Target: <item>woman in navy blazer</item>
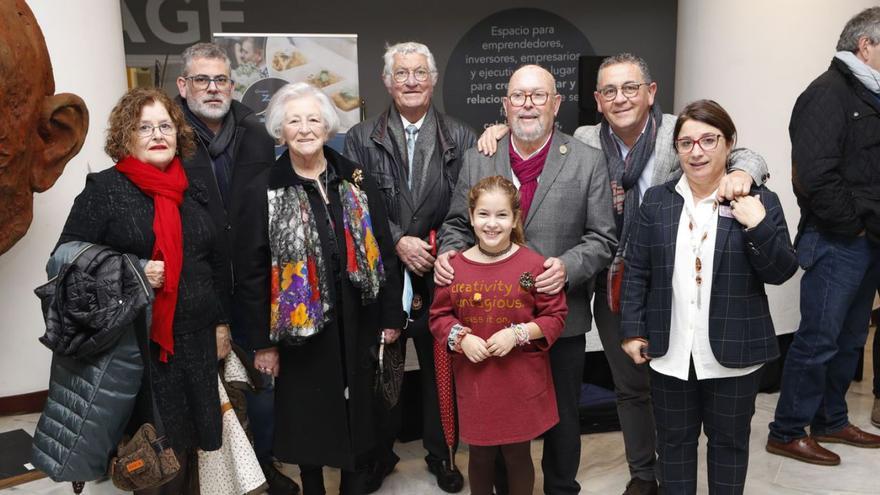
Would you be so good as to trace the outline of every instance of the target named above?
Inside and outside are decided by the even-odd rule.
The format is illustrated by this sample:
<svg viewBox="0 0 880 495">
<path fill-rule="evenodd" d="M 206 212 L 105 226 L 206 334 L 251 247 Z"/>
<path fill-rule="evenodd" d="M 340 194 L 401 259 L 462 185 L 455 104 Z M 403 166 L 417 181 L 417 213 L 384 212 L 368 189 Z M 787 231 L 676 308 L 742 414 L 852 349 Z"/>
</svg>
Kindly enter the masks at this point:
<svg viewBox="0 0 880 495">
<path fill-rule="evenodd" d="M 708 476 L 710 493 L 743 494 L 747 468 L 750 425 L 760 378 L 758 368 L 780 355 L 763 284 L 781 284 L 795 273 L 797 265 L 780 202 L 776 194 L 761 186 L 731 203 L 719 203 L 716 198 L 718 184 L 725 173 L 727 158 L 735 142 L 736 129 L 728 113 L 714 101 L 700 100 L 688 105 L 679 116 L 673 133 L 684 176 L 646 191 L 625 252 L 621 336 L 623 350 L 637 363 L 650 363 L 661 483 L 667 494 L 696 494 L 697 448 L 701 426 L 708 436 Z"/>
</svg>

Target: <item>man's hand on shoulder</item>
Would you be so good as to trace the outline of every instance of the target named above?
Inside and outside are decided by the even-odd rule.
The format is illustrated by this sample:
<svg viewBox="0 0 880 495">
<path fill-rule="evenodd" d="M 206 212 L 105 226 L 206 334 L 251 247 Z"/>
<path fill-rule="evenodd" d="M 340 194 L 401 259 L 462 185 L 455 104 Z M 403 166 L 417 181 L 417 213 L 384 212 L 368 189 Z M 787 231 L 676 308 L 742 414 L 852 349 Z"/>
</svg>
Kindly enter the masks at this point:
<svg viewBox="0 0 880 495">
<path fill-rule="evenodd" d="M 554 295 L 561 291 L 564 288 L 567 276 L 564 263 L 558 258 L 550 257 L 545 260 L 544 265 L 545 271 L 538 275 L 535 280 L 535 287 L 538 292 Z"/>
<path fill-rule="evenodd" d="M 506 124 L 501 123 L 488 127 L 479 138 L 477 144 L 477 148 L 479 152 L 486 156 L 493 156 L 497 150 L 497 141 L 504 137 L 508 133 L 509 129 Z"/>
<path fill-rule="evenodd" d="M 722 202 L 736 199 L 736 198 L 748 195 L 751 189 L 753 183 L 753 179 L 750 174 L 742 170 L 734 170 L 723 176 L 719 185 L 717 195 L 717 199 Z"/>
<path fill-rule="evenodd" d="M 454 270 L 449 261 L 459 253 L 453 249 L 440 254 L 437 258 L 434 267 L 434 281 L 437 286 L 446 286 L 452 283 L 454 276 Z"/>
</svg>

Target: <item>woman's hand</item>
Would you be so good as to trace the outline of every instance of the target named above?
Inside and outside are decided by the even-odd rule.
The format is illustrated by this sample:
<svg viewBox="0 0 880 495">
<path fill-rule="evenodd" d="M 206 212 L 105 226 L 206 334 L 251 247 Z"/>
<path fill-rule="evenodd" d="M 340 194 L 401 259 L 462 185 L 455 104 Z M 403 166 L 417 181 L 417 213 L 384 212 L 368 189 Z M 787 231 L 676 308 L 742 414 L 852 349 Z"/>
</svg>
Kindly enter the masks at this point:
<svg viewBox="0 0 880 495">
<path fill-rule="evenodd" d="M 278 376 L 279 369 L 278 356 L 278 350 L 274 347 L 262 349 L 255 351 L 254 364 L 257 370 L 265 374 L 271 374 L 274 378 Z"/>
<path fill-rule="evenodd" d="M 639 337 L 626 339 L 622 342 L 621 346 L 624 352 L 632 359 L 635 364 L 642 364 L 648 361 L 647 350 L 648 343 L 645 339 Z"/>
<path fill-rule="evenodd" d="M 383 334 L 385 343 L 392 343 L 396 341 L 400 337 L 401 333 L 401 329 L 382 329 Z"/>
<path fill-rule="evenodd" d="M 498 357 L 502 357 L 508 354 L 516 344 L 516 336 L 513 328 L 508 327 L 498 331 L 489 338 L 486 342 L 488 352 L 493 356 Z"/>
<path fill-rule="evenodd" d="M 731 211 L 735 219 L 744 226 L 749 229 L 753 228 L 759 224 L 766 216 L 766 211 L 761 202 L 757 197 L 751 196 L 744 196 L 730 202 L 731 206 Z"/>
<path fill-rule="evenodd" d="M 155 289 L 161 288 L 164 284 L 165 276 L 165 266 L 164 261 L 153 260 L 149 260 L 144 268 L 144 272 L 151 287 Z"/>
<path fill-rule="evenodd" d="M 469 360 L 474 363 L 478 363 L 491 356 L 490 352 L 488 351 L 486 341 L 472 334 L 468 334 L 462 339 L 461 344 L 462 351 Z"/>
<path fill-rule="evenodd" d="M 501 123 L 488 127 L 479 138 L 477 146 L 479 152 L 486 156 L 490 156 L 494 155 L 497 149 L 497 142 L 508 133 L 508 125 Z"/>
<path fill-rule="evenodd" d="M 230 327 L 226 324 L 218 324 L 215 330 L 216 334 L 217 356 L 218 360 L 222 360 L 226 358 L 232 350 L 231 343 L 231 336 Z"/>
</svg>

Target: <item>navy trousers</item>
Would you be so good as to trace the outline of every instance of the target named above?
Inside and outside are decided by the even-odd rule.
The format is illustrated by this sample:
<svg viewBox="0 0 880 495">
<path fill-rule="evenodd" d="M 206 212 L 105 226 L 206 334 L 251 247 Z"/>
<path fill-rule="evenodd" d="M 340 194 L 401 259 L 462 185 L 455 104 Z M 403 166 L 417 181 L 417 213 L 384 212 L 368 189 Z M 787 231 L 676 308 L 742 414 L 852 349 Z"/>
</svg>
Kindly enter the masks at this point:
<svg viewBox="0 0 880 495">
<path fill-rule="evenodd" d="M 707 471 L 710 494 L 743 494 L 748 466 L 750 423 L 755 410 L 755 400 L 760 382 L 760 372 L 756 371 L 745 376 L 729 378 L 697 380 L 692 362 L 687 382 L 651 370 L 651 385 L 657 434 L 658 461 L 661 484 L 665 495 L 691 495 L 697 492 L 697 452 L 701 428 L 705 431 L 708 441 Z"/>
</svg>

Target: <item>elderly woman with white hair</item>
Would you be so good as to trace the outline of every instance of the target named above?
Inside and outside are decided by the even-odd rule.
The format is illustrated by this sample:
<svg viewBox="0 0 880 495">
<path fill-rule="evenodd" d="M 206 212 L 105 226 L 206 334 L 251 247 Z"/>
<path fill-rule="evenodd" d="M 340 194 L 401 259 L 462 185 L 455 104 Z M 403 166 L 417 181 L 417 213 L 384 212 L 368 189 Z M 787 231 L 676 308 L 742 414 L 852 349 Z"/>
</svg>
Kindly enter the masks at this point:
<svg viewBox="0 0 880 495">
<path fill-rule="evenodd" d="M 275 455 L 280 461 L 300 465 L 304 494 L 324 494 L 322 465 L 342 468 L 340 491 L 344 494 L 361 494 L 369 453 L 374 444 L 373 387 L 376 365 L 371 349 L 383 333 L 386 342 L 398 339 L 402 325 L 401 286 L 384 205 L 374 180 L 359 166 L 325 145 L 338 125 L 338 118 L 328 96 L 310 84 L 297 83 L 284 86 L 272 98 L 266 110 L 266 127 L 270 134 L 288 146 L 275 165 L 251 184 L 240 213 L 247 216 L 247 228 L 239 232 L 241 256 L 248 263 L 236 276 L 237 290 L 245 308 L 244 320 L 252 341 L 257 369 L 275 376 Z"/>
</svg>

